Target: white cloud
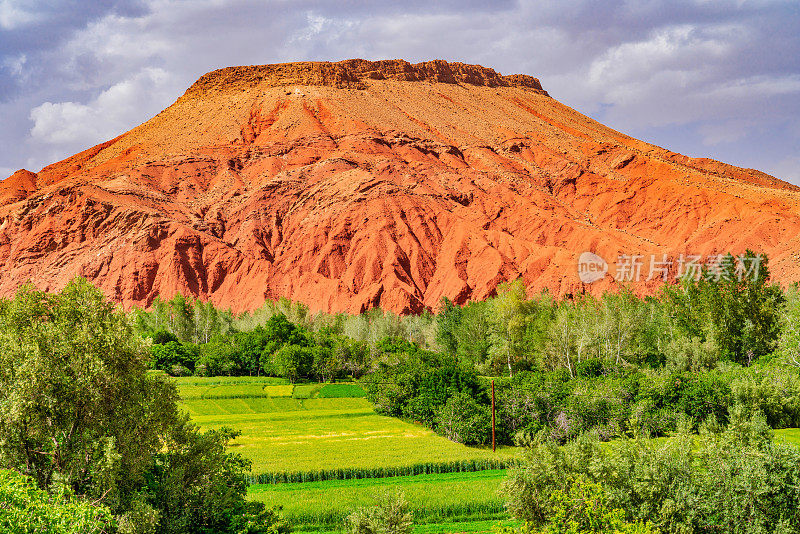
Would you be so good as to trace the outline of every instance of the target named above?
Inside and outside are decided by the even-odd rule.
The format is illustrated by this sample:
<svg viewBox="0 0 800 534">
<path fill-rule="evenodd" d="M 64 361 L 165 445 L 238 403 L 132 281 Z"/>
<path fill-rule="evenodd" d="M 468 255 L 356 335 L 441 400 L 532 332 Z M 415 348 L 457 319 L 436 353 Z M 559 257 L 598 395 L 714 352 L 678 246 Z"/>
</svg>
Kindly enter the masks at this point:
<svg viewBox="0 0 800 534">
<path fill-rule="evenodd" d="M 582 90 L 608 106 L 608 116 L 620 127 L 630 129 L 692 122 L 717 116 L 722 103 L 719 99 L 712 103 L 711 92 L 717 89 L 721 65 L 727 64 L 736 54 L 748 33 L 747 29 L 733 25 L 699 27 L 690 23 L 656 30 L 644 39 L 613 46 L 594 59 L 588 67 L 585 82 L 572 78 Z"/>
<path fill-rule="evenodd" d="M 606 51 L 601 57 L 594 61 L 589 69 L 589 81 L 596 86 L 623 87 L 630 84 L 638 85 L 663 72 L 677 73 L 696 72 L 703 64 L 711 60 L 722 58 L 732 50 L 732 44 L 726 41 L 722 28 L 705 36 L 693 25 L 682 25 L 675 27 L 656 30 L 647 40 L 623 43 Z"/>
<path fill-rule="evenodd" d="M 0 0 L 0 28 L 7 30 L 11 30 L 19 28 L 36 21 L 37 19 L 36 15 L 22 7 L 23 2 L 11 0 Z"/>
<path fill-rule="evenodd" d="M 754 76 L 748 78 L 736 79 L 724 82 L 719 85 L 711 92 L 710 96 L 726 98 L 752 98 L 755 96 L 761 96 L 765 97 L 796 93 L 800 93 L 800 74 L 790 74 L 792 75 L 774 76 Z"/>
<path fill-rule="evenodd" d="M 673 3 L 665 0 L 593 2 L 588 0 L 511 2 L 499 4 L 411 1 L 402 8 L 391 2 L 329 4 L 315 0 L 143 0 L 144 9 L 85 10 L 62 36 L 39 47 L 21 45 L 0 56 L 0 66 L 15 79 L 13 86 L 0 78 L 0 88 L 13 96 L 0 103 L 0 165 L 12 168 L 30 160 L 45 164 L 118 134 L 167 106 L 202 73 L 224 66 L 306 60 L 402 58 L 415 61 L 439 58 L 483 64 L 505 74 L 524 73 L 539 77 L 545 88 L 557 99 L 616 128 L 668 147 L 724 159 L 733 152 L 736 163 L 748 166 L 794 153 L 800 130 L 785 123 L 800 111 L 800 79 L 796 59 L 800 53 L 800 31 L 791 22 L 797 0 L 782 2 L 728 0 Z M 45 23 L 32 19 L 34 11 L 22 2 L 0 0 L 0 28 L 35 23 L 50 37 L 63 29 L 49 1 Z M 20 132 L 31 132 L 22 143 Z M 758 146 L 771 148 L 767 156 Z"/>
<path fill-rule="evenodd" d="M 153 103 L 162 102 L 166 93 L 171 93 L 171 76 L 162 69 L 146 68 L 127 80 L 117 83 L 101 93 L 87 104 L 83 104 L 69 101 L 56 103 L 46 102 L 32 109 L 29 117 L 35 123 L 30 132 L 31 138 L 35 141 L 51 145 L 92 145 L 102 140 L 114 137 L 145 119 L 141 110 L 153 107 Z"/>
</svg>

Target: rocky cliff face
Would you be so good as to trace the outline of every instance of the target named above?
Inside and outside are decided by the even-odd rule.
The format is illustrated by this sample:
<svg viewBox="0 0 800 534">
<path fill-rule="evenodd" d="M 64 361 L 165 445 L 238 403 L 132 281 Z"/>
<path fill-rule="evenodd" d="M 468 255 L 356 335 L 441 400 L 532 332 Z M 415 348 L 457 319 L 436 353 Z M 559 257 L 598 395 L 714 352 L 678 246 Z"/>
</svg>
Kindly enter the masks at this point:
<svg viewBox="0 0 800 534">
<path fill-rule="evenodd" d="M 205 75 L 168 109 L 126 134 L 33 173 L 21 170 L 0 184 L 0 295 L 11 295 L 27 279 L 44 289 L 58 289 L 76 275 L 87 277 L 124 306 L 149 304 L 156 295 L 191 294 L 237 311 L 258 307 L 264 300 L 283 296 L 307 303 L 312 310 L 357 312 L 375 306 L 406 313 L 435 307 L 443 295 L 460 302 L 490 296 L 500 282 L 521 277 L 532 291 L 545 287 L 559 294 L 608 289 L 611 277 L 587 287 L 577 277 L 576 260 L 589 249 L 610 260 L 620 254 L 741 252 L 748 247 L 769 253 L 774 277 L 785 282 L 800 279 L 800 195 L 795 187 L 760 172 L 682 156 L 613 131 L 550 98 L 534 77 L 501 75 L 485 67 L 437 61 L 413 65 L 406 62 L 350 60 L 338 63 L 299 63 L 222 69 Z"/>
</svg>

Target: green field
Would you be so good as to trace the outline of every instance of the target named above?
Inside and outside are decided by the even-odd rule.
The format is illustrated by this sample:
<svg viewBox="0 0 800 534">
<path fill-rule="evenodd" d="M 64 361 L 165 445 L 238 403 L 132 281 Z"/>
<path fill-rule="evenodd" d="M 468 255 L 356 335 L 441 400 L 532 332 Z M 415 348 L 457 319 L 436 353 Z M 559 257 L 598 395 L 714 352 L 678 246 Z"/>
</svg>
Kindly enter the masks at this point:
<svg viewBox="0 0 800 534">
<path fill-rule="evenodd" d="M 779 442 L 789 443 L 800 446 L 800 428 L 789 428 L 785 429 L 780 429 L 774 431 L 776 441 Z"/>
<path fill-rule="evenodd" d="M 357 507 L 374 504 L 376 494 L 397 488 L 401 488 L 410 504 L 415 523 L 436 523 L 447 521 L 502 519 L 506 517 L 498 490 L 505 475 L 504 469 L 466 473 L 454 473 L 360 480 L 337 480 L 321 482 L 286 484 L 251 485 L 250 495 L 252 499 L 272 505 L 280 505 L 287 520 L 299 528 L 334 526 L 341 524 L 345 516 Z"/>
<path fill-rule="evenodd" d="M 491 533 L 496 532 L 497 526 L 506 526 L 514 528 L 518 528 L 522 526 L 522 522 L 514 520 L 501 520 L 492 519 L 488 520 L 470 520 L 455 522 L 450 521 L 438 523 L 425 523 L 414 525 L 413 530 L 413 534 L 444 534 Z M 303 534 L 309 532 L 313 532 L 319 534 L 326 532 L 341 532 L 340 529 L 320 527 L 308 528 L 294 529 L 292 534 Z"/>
<path fill-rule="evenodd" d="M 295 472 L 351 468 L 360 469 L 396 467 L 427 463 L 440 463 L 464 460 L 516 457 L 515 448 L 499 448 L 495 455 L 490 449 L 470 448 L 450 441 L 437 435 L 429 429 L 394 418 L 377 415 L 368 400 L 353 395 L 361 394 L 355 385 L 341 384 L 332 385 L 312 384 L 296 385 L 276 384 L 274 379 L 221 380 L 217 378 L 201 379 L 195 377 L 178 381 L 183 406 L 197 424 L 206 429 L 214 429 L 226 426 L 242 431 L 242 435 L 233 442 L 233 449 L 253 461 L 253 473 Z M 337 392 L 344 397 L 333 397 Z"/>
<path fill-rule="evenodd" d="M 423 468 L 426 473 L 450 470 L 459 460 L 470 469 L 482 469 L 487 460 L 509 460 L 518 456 L 515 448 L 500 448 L 496 454 L 489 449 L 467 447 L 450 441 L 421 426 L 376 414 L 357 384 L 292 384 L 269 378 L 203 378 L 190 377 L 177 380 L 183 407 L 202 428 L 211 429 L 227 426 L 243 432 L 232 444 L 232 449 L 253 461 L 253 473 L 261 475 L 260 481 L 277 480 L 276 475 L 299 480 L 324 480 L 313 482 L 262 484 L 250 486 L 249 497 L 272 506 L 280 505 L 287 520 L 298 529 L 340 529 L 343 518 L 355 508 L 373 503 L 376 494 L 388 489 L 401 488 L 409 501 L 419 533 L 472 532 L 490 532 L 495 521 L 508 518 L 497 490 L 506 473 L 503 469 L 339 480 L 327 480 L 322 475 L 333 470 L 344 470 L 347 477 L 378 476 L 393 469 Z M 305 478 L 308 473 L 320 478 Z"/>
</svg>

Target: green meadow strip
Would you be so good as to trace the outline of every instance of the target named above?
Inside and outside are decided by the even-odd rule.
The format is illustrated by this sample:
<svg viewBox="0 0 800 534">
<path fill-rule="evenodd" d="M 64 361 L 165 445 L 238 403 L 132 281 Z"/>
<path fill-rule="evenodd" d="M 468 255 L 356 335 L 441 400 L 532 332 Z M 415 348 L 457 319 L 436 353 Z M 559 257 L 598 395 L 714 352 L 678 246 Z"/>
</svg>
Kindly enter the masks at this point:
<svg viewBox="0 0 800 534">
<path fill-rule="evenodd" d="M 406 466 L 391 467 L 347 468 L 298 472 L 280 472 L 253 474 L 248 477 L 249 485 L 313 482 L 336 480 L 366 479 L 464 472 L 475 472 L 491 470 L 506 469 L 515 466 L 517 462 L 510 459 L 474 459 L 456 461 L 419 463 Z"/>
<path fill-rule="evenodd" d="M 412 506 L 410 511 L 415 524 L 485 520 L 493 519 L 498 520 L 507 518 L 507 513 L 501 500 L 493 502 L 467 503 L 446 504 L 429 506 Z M 297 529 L 341 526 L 348 513 L 335 509 L 327 510 L 314 510 L 303 512 L 293 512 L 285 518 Z"/>
</svg>

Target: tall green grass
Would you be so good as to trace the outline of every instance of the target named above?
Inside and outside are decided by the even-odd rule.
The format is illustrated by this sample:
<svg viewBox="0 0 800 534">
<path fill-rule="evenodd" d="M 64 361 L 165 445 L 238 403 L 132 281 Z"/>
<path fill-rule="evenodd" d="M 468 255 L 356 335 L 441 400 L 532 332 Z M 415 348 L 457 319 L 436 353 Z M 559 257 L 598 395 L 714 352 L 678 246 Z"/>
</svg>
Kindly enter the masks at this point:
<svg viewBox="0 0 800 534">
<path fill-rule="evenodd" d="M 297 529 L 340 526 L 345 518 L 354 508 L 373 504 L 376 496 L 387 489 L 399 488 L 404 492 L 415 523 L 430 523 L 484 519 L 506 519 L 502 497 L 497 493 L 506 472 L 502 470 L 477 472 L 424 475 L 390 478 L 351 480 L 251 486 L 248 498 L 282 507 L 285 518 Z"/>
<path fill-rule="evenodd" d="M 327 384 L 320 390 L 317 396 L 319 398 L 358 398 L 365 397 L 366 393 L 360 385 L 343 383 L 341 384 Z"/>
<path fill-rule="evenodd" d="M 260 384 L 265 385 L 286 385 L 291 383 L 288 380 L 276 377 L 256 376 L 226 376 L 206 377 L 189 376 L 185 377 L 170 377 L 177 385 L 179 388 L 183 386 L 203 386 L 226 385 Z"/>
<path fill-rule="evenodd" d="M 286 483 L 300 483 L 339 480 L 353 480 L 439 474 L 475 472 L 504 469 L 515 466 L 517 462 L 513 459 L 493 458 L 479 458 L 459 461 L 418 463 L 410 465 L 390 467 L 350 468 L 328 469 L 300 472 L 288 472 L 284 471 L 251 475 L 247 478 L 250 484 L 255 485 Z"/>
<path fill-rule="evenodd" d="M 294 385 L 285 380 L 269 377 L 183 377 L 176 380 L 180 397 L 184 400 L 213 399 L 229 399 L 271 397 L 292 397 L 298 399 L 325 398 L 358 398 L 366 396 L 360 385 L 350 383 L 332 384 L 315 383 Z"/>
</svg>

